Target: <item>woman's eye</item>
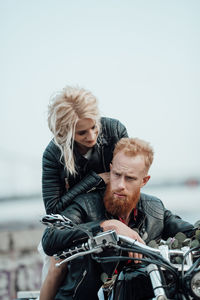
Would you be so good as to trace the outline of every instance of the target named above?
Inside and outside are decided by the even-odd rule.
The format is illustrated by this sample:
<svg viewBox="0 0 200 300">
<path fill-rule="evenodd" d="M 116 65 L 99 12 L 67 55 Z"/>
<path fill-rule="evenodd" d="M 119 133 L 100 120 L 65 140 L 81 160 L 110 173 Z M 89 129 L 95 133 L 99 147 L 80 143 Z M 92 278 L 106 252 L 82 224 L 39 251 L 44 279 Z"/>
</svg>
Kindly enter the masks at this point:
<svg viewBox="0 0 200 300">
<path fill-rule="evenodd" d="M 83 131 L 79 131 L 81 132 L 76 133 L 81 136 L 85 134 L 87 132 Z"/>
</svg>

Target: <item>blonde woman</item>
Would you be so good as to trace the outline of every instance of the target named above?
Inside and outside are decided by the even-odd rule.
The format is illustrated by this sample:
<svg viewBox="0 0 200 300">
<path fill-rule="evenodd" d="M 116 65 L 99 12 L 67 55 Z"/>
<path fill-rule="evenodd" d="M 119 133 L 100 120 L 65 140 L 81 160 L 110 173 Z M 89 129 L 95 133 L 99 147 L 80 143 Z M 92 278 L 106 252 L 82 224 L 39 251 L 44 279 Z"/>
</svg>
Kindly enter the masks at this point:
<svg viewBox="0 0 200 300">
<path fill-rule="evenodd" d="M 115 144 L 120 138 L 129 136 L 125 127 L 119 120 L 104 117 L 100 117 L 97 100 L 95 96 L 89 91 L 82 88 L 66 86 L 63 90 L 56 94 L 51 101 L 48 112 L 48 122 L 49 128 L 53 134 L 53 138 L 45 149 L 43 156 L 43 164 L 42 187 L 43 197 L 45 208 L 47 213 L 62 213 L 70 204 L 77 195 L 86 192 L 103 187 L 108 182 L 109 168 Z M 51 258 L 51 264 L 48 273 L 41 290 L 40 300 L 53 299 L 58 287 L 65 273 L 62 269 L 59 270 L 54 267 L 55 261 Z"/>
</svg>

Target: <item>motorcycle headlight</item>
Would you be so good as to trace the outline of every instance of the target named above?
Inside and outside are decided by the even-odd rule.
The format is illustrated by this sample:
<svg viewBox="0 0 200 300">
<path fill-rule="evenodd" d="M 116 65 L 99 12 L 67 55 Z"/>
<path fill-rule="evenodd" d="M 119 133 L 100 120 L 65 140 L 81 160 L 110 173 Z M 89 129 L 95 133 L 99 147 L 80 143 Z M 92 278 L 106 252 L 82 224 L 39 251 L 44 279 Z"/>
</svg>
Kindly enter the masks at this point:
<svg viewBox="0 0 200 300">
<path fill-rule="evenodd" d="M 195 298 L 196 299 L 200 299 L 200 269 L 198 269 L 198 271 L 193 273 L 191 278 L 190 285 L 190 289 L 192 294 Z"/>
</svg>

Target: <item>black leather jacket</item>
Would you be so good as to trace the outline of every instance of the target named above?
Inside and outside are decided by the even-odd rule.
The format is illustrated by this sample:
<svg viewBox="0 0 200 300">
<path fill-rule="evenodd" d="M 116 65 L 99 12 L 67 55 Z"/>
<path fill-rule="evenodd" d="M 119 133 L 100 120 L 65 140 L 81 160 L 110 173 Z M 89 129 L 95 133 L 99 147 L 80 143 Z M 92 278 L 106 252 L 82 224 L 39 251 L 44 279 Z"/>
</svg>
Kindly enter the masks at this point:
<svg viewBox="0 0 200 300">
<path fill-rule="evenodd" d="M 179 217 L 174 215 L 168 210 L 164 206 L 161 200 L 153 196 L 141 194 L 138 204 L 138 215 L 136 219 L 132 218 L 130 220 L 129 227 L 138 229 L 141 236 L 147 243 L 153 239 L 166 239 L 171 236 L 172 237 L 178 232 L 184 232 L 188 235 L 192 231 L 193 227 L 192 225 L 184 221 Z M 99 265 L 92 260 L 88 257 L 81 257 L 68 264 L 69 271 L 64 282 L 57 295 L 56 299 L 62 300 L 67 299 L 89 299 L 93 300 L 97 298 L 96 294 L 98 289 L 101 285 L 100 274 L 103 272 Z M 63 213 L 74 222 L 83 226 L 89 230 L 96 232 L 101 231 L 100 222 L 105 219 L 116 218 L 107 213 L 102 200 L 104 191 L 102 190 L 79 195 L 73 202 Z M 51 256 L 54 254 L 72 247 L 86 238 L 86 234 L 77 229 L 75 230 L 68 229 L 62 230 L 47 228 L 42 239 L 43 248 L 47 255 Z M 109 276 L 113 273 L 113 268 L 108 271 L 107 272 Z"/>
<path fill-rule="evenodd" d="M 53 140 L 48 144 L 43 154 L 42 179 L 42 189 L 44 205 L 47 213 L 59 213 L 65 209 L 72 201 L 76 196 L 100 185 L 104 183 L 102 179 L 98 174 L 109 171 L 109 165 L 112 159 L 114 147 L 118 140 L 124 137 L 128 137 L 128 135 L 125 127 L 119 120 L 108 118 L 103 117 L 101 120 L 101 131 L 97 139 L 97 143 L 94 147 L 91 158 L 88 160 L 81 155 L 77 150 L 76 145 L 74 145 L 74 155 L 77 173 L 75 176 L 71 176 L 65 166 L 63 160 L 60 161 L 61 151 L 55 144 Z M 69 186 L 67 191 L 66 184 Z"/>
</svg>

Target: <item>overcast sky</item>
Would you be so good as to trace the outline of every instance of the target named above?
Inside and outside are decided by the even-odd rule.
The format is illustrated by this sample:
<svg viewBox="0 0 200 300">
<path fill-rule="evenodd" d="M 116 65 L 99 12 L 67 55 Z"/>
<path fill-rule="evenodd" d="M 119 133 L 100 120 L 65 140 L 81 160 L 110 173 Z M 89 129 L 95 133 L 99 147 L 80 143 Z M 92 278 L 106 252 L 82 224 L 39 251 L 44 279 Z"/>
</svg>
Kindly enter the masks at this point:
<svg viewBox="0 0 200 300">
<path fill-rule="evenodd" d="M 126 126 L 130 136 L 143 138 L 151 143 L 155 150 L 155 160 L 151 170 L 152 178 L 200 175 L 200 123 L 199 119 L 200 109 L 200 0 L 162 0 L 84 0 L 80 1 L 72 0 L 0 0 L 0 79 L 1 83 L 0 96 L 1 101 L 0 118 L 0 163 L 3 168 L 0 192 L 13 185 L 19 193 L 26 181 L 26 187 L 40 188 L 41 164 L 42 153 L 51 138 L 47 123 L 47 107 L 51 94 L 67 85 L 78 85 L 90 90 L 97 96 L 102 115 L 120 119 Z"/>
</svg>

